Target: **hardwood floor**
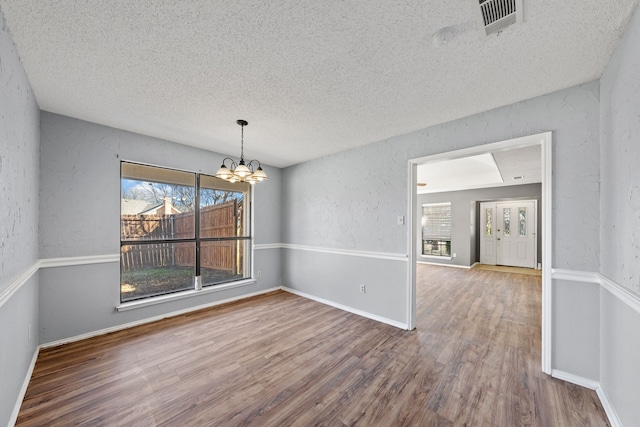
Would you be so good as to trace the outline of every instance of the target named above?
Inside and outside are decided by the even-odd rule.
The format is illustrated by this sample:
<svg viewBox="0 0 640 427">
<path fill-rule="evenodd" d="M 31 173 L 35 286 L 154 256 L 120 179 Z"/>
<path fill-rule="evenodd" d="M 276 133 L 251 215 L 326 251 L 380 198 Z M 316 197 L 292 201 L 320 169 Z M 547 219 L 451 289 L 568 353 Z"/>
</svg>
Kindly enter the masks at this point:
<svg viewBox="0 0 640 427">
<path fill-rule="evenodd" d="M 419 265 L 417 330 L 407 332 L 281 291 L 42 351 L 38 360 L 17 421 L 18 426 L 356 426 L 607 426 L 605 414 L 594 392 L 549 377 L 540 371 L 540 277 L 526 275 Z"/>
</svg>

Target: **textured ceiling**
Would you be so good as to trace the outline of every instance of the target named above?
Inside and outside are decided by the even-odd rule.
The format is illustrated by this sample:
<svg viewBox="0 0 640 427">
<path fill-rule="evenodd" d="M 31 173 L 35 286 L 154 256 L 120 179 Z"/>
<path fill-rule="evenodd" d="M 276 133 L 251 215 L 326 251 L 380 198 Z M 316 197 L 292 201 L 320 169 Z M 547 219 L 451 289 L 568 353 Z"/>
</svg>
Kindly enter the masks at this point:
<svg viewBox="0 0 640 427">
<path fill-rule="evenodd" d="M 481 36 L 474 15 L 478 0 L 368 0 L 311 0 L 258 2 L 245 0 L 139 0 L 0 0 L 1 7 L 41 109 L 235 156 L 239 153 L 239 130 L 235 119 L 247 119 L 250 124 L 245 130 L 245 155 L 276 166 L 286 166 L 487 110 L 599 78 L 638 0 L 524 0 L 524 22 L 488 37 Z M 455 38 L 445 46 L 435 47 L 431 36 L 442 27 L 453 27 Z"/>
<path fill-rule="evenodd" d="M 417 165 L 417 182 L 427 184 L 417 186 L 417 193 L 421 194 L 463 190 L 470 189 L 519 185 L 542 182 L 541 145 L 537 144 L 531 146 L 516 148 L 478 155 Z"/>
</svg>

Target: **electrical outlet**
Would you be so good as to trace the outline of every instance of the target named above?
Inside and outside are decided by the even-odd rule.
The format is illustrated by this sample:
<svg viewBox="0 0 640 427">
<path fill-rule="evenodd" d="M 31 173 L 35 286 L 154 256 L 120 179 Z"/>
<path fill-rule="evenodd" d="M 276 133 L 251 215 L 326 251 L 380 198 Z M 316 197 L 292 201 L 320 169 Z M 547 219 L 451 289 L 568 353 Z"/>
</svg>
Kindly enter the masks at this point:
<svg viewBox="0 0 640 427">
<path fill-rule="evenodd" d="M 455 253 L 453 253 L 453 258 L 457 257 L 457 254 Z"/>
<path fill-rule="evenodd" d="M 366 293 L 366 288 L 364 284 L 361 284 L 360 287 L 360 292 L 362 293 Z"/>
<path fill-rule="evenodd" d="M 260 278 L 262 277 L 262 273 L 259 269 L 259 271 L 257 271 L 257 277 Z"/>
<path fill-rule="evenodd" d="M 404 216 L 398 216 L 397 219 L 397 224 L 399 225 L 403 225 L 404 223 Z"/>
</svg>

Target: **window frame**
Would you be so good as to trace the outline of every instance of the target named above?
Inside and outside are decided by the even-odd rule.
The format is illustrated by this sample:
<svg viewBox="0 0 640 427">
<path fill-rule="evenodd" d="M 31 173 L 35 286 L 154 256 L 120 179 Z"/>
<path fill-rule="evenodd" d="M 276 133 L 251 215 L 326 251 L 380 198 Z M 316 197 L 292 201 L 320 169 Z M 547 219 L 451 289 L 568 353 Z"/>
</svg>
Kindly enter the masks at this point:
<svg viewBox="0 0 640 427">
<path fill-rule="evenodd" d="M 122 283 L 122 246 L 142 246 L 146 244 L 162 244 L 193 243 L 195 248 L 194 275 L 192 281 L 192 286 L 188 289 L 180 289 L 123 301 L 122 290 L 119 291 L 119 299 L 120 303 L 116 308 L 119 312 L 128 309 L 186 297 L 197 294 L 226 289 L 254 283 L 253 266 L 254 252 L 253 247 L 254 237 L 253 233 L 254 221 L 253 199 L 254 195 L 252 184 L 247 186 L 243 202 L 244 204 L 243 225 L 244 236 L 206 237 L 200 236 L 201 209 L 208 206 L 201 207 L 201 177 L 211 178 L 214 182 L 219 180 L 213 175 L 181 169 L 126 160 L 121 160 L 119 164 L 120 170 L 120 200 L 122 205 L 122 179 L 132 179 L 123 177 L 123 164 L 155 168 L 189 174 L 193 175 L 194 203 L 194 234 L 192 238 L 158 239 L 141 239 L 137 240 L 123 239 L 122 226 L 119 227 L 120 241 L 120 287 Z M 245 242 L 243 250 L 242 265 L 243 277 L 220 281 L 206 284 L 202 283 L 201 244 L 209 242 L 220 242 L 222 241 Z M 221 186 L 228 186 L 229 184 L 221 180 Z M 122 212 L 120 208 L 120 222 L 122 219 Z M 217 189 L 208 186 L 204 189 Z"/>
<path fill-rule="evenodd" d="M 452 249 L 452 225 L 453 221 L 452 217 L 453 213 L 452 202 L 440 202 L 438 203 L 426 203 L 421 205 L 421 220 L 422 224 L 421 229 L 421 235 L 420 256 L 427 258 L 450 259 L 453 252 Z M 425 207 L 435 207 L 438 206 L 449 206 L 449 234 L 448 239 L 442 238 L 425 239 L 425 227 L 426 223 L 425 212 Z M 438 249 L 444 246 L 447 251 L 448 249 L 448 254 L 443 255 L 433 252 L 429 253 L 425 253 L 425 242 L 437 242 Z"/>
</svg>

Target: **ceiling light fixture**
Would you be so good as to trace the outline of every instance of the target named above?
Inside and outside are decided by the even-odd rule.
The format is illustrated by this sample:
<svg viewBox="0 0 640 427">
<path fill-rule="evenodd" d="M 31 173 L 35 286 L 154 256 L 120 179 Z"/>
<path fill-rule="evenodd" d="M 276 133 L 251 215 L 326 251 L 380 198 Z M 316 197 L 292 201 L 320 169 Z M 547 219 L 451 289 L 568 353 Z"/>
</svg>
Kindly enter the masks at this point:
<svg viewBox="0 0 640 427">
<path fill-rule="evenodd" d="M 432 39 L 434 46 L 438 47 L 443 46 L 449 43 L 454 37 L 454 29 L 450 27 L 446 27 L 439 30 L 433 34 Z"/>
<path fill-rule="evenodd" d="M 252 160 L 245 164 L 243 148 L 244 142 L 243 143 L 244 126 L 248 125 L 248 121 L 241 120 L 237 120 L 237 124 L 241 126 L 241 156 L 239 162 L 237 163 L 231 158 L 228 157 L 224 159 L 220 168 L 216 173 L 215 177 L 232 183 L 239 182 L 246 182 L 252 184 L 264 181 L 268 179 L 266 174 L 261 167 L 261 163 L 257 160 Z M 254 164 L 257 164 L 257 169 L 254 170 Z M 230 162 L 229 166 L 226 165 L 227 160 Z"/>
</svg>

